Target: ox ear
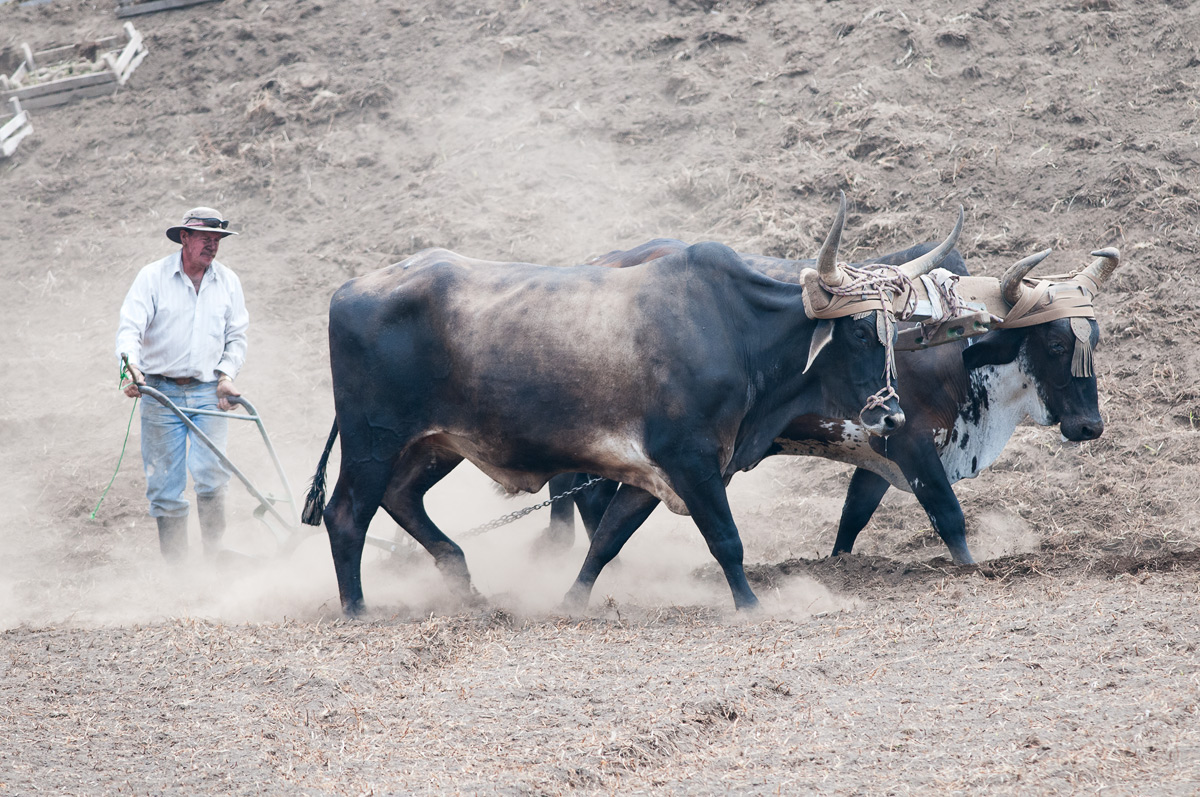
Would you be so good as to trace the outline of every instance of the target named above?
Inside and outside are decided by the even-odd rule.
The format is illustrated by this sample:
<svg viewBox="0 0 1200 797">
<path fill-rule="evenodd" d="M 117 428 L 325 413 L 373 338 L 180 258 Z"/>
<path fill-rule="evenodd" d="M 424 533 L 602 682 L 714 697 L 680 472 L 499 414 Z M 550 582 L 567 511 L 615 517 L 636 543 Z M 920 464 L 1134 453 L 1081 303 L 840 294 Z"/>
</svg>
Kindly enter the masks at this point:
<svg viewBox="0 0 1200 797">
<path fill-rule="evenodd" d="M 988 365 L 999 365 L 1011 363 L 1017 358 L 1024 337 L 1023 331 L 1013 330 L 993 330 L 970 343 L 962 353 L 964 366 L 969 370 Z"/>
<path fill-rule="evenodd" d="M 807 373 L 810 368 L 822 349 L 831 341 L 833 335 L 834 327 L 833 321 L 825 319 L 819 321 L 812 335 L 808 360 L 803 373 Z"/>
</svg>

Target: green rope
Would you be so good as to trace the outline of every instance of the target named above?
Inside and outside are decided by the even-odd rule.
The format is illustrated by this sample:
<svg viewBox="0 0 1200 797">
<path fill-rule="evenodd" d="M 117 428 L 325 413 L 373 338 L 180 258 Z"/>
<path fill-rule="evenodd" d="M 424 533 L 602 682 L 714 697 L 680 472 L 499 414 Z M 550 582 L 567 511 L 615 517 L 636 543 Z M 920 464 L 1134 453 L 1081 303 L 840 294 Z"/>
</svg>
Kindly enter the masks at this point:
<svg viewBox="0 0 1200 797">
<path fill-rule="evenodd" d="M 134 415 L 139 398 L 135 398 L 121 450 L 115 470 L 108 484 L 102 493 L 95 507 L 88 518 L 95 521 L 99 509 L 110 488 L 114 483 L 123 459 L 127 445 Z M 119 386 L 127 374 L 126 365 L 122 364 L 119 376 Z"/>
</svg>

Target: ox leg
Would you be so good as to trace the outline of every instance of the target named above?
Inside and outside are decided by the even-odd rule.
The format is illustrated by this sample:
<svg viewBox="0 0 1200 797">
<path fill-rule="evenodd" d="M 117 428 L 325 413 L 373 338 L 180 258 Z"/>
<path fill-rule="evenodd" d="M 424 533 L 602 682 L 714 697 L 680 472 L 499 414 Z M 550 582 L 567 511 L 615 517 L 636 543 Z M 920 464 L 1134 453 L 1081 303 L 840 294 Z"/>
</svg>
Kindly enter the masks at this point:
<svg viewBox="0 0 1200 797">
<path fill-rule="evenodd" d="M 947 546 L 955 564 L 964 565 L 975 563 L 966 543 L 966 531 L 964 514 L 946 474 L 935 447 L 931 443 L 915 448 L 911 455 L 895 458 L 917 499 L 925 510 L 935 530 Z"/>
<path fill-rule="evenodd" d="M 965 518 L 960 504 L 943 470 L 939 469 L 940 483 L 928 483 L 923 480 L 909 480 L 915 496 L 925 510 L 935 530 L 947 546 L 955 564 L 964 565 L 975 564 L 966 542 Z"/>
<path fill-rule="evenodd" d="M 552 504 L 550 526 L 536 543 L 539 550 L 545 552 L 560 552 L 571 547 L 574 543 L 575 525 L 575 509 L 577 508 L 589 541 L 593 538 L 609 505 L 620 486 L 619 482 L 606 479 L 575 494 L 571 500 L 562 500 Z M 549 490 L 552 497 L 585 483 L 592 478 L 591 474 L 559 474 L 549 481 Z"/>
<path fill-rule="evenodd" d="M 343 611 L 350 616 L 360 615 L 364 608 L 361 578 L 361 558 L 368 527 L 380 504 L 391 474 L 391 463 L 374 461 L 350 463 L 344 459 L 337 483 L 324 511 L 323 517 L 329 540 Z"/>
<path fill-rule="evenodd" d="M 703 536 L 712 554 L 722 568 L 733 596 L 736 609 L 740 611 L 757 608 L 758 602 L 746 578 L 743 567 L 743 546 L 729 507 L 727 495 L 723 481 L 715 473 L 706 478 L 673 479 L 677 492 L 684 501 Z"/>
<path fill-rule="evenodd" d="M 623 483 L 617 490 L 593 537 L 579 575 L 564 599 L 564 608 L 571 612 L 579 612 L 586 608 L 595 581 L 602 570 L 617 554 L 623 546 L 659 503 L 659 499 L 649 492 Z"/>
<path fill-rule="evenodd" d="M 834 547 L 832 552 L 833 556 L 851 552 L 858 535 L 870 520 L 890 486 L 886 479 L 871 471 L 863 468 L 856 468 L 851 478 L 841 515 Z"/>
<path fill-rule="evenodd" d="M 433 556 L 437 567 L 457 597 L 469 603 L 482 603 L 483 599 L 473 587 L 463 551 L 432 522 L 424 508 L 424 494 L 460 464 L 463 457 L 446 451 L 411 450 L 402 457 L 395 470 L 382 502 L 384 508 L 395 521 Z"/>
<path fill-rule="evenodd" d="M 575 504 L 578 508 L 580 517 L 589 539 L 593 539 L 611 502 L 620 486 L 619 482 L 606 479 L 576 494 Z M 591 476 L 581 475 L 580 484 Z"/>
<path fill-rule="evenodd" d="M 573 501 L 564 499 L 556 502 L 551 506 L 550 525 L 535 543 L 535 549 L 540 553 L 559 553 L 568 549 L 573 545 L 575 533 L 575 510 Z M 575 486 L 577 473 L 564 473 L 552 477 L 548 484 L 549 492 L 552 497 L 563 493 Z"/>
</svg>

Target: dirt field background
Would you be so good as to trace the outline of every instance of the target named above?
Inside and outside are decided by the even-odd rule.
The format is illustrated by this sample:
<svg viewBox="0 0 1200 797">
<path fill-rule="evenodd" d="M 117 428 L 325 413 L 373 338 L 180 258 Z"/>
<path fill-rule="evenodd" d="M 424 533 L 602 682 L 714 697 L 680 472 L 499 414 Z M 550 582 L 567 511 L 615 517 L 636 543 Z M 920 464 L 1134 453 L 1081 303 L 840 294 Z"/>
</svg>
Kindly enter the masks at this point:
<svg viewBox="0 0 1200 797">
<path fill-rule="evenodd" d="M 0 421 L 0 794 L 797 793 L 1024 793 L 1194 794 L 1200 786 L 1200 568 L 1198 512 L 1200 392 L 1196 267 L 1200 7 L 1182 0 L 982 0 L 933 3 L 457 0 L 228 1 L 135 18 L 151 53 L 117 95 L 32 113 L 35 131 L 0 168 L 0 275 L 6 300 Z M 555 609 L 584 556 L 582 543 L 561 560 L 536 559 L 528 547 L 545 515 L 463 543 L 489 610 L 468 614 L 447 606 L 441 580 L 423 555 L 368 553 L 364 571 L 370 619 L 342 621 L 326 542 L 313 535 L 291 557 L 241 569 L 165 568 L 145 509 L 136 423 L 122 469 L 94 521 L 88 518 L 115 469 L 132 403 L 119 394 L 112 348 L 119 304 L 138 267 L 171 251 L 162 231 L 192 205 L 216 205 L 243 235 L 225 241 L 219 258 L 242 276 L 252 318 L 250 355 L 239 385 L 262 412 L 295 489 L 308 483 L 333 415 L 324 336 L 327 298 L 342 281 L 434 244 L 477 257 L 568 265 L 663 234 L 776 255 L 813 256 L 841 189 L 850 198 L 849 254 L 865 255 L 944 235 L 961 203 L 968 215 L 961 248 L 975 273 L 997 275 L 1014 260 L 1049 245 L 1051 273 L 1084 265 L 1092 248 L 1118 245 L 1125 259 L 1098 304 L 1103 343 L 1096 356 L 1106 434 L 1090 444 L 1062 444 L 1057 430 L 1023 425 L 996 466 L 958 487 L 979 568 L 954 568 L 913 498 L 891 492 L 851 557 L 828 560 L 849 469 L 814 459 L 776 459 L 734 480 L 730 493 L 764 611 L 740 617 L 690 520 L 657 513 L 598 583 L 587 618 L 566 618 Z M 58 0 L 39 6 L 0 5 L 0 47 L 42 48 L 120 33 L 114 3 Z M 451 535 L 536 499 L 504 500 L 465 466 L 431 495 L 431 513 Z M 265 554 L 269 545 L 235 484 L 232 546 Z M 230 447 L 235 460 L 274 491 L 269 464 L 248 424 Z"/>
</svg>

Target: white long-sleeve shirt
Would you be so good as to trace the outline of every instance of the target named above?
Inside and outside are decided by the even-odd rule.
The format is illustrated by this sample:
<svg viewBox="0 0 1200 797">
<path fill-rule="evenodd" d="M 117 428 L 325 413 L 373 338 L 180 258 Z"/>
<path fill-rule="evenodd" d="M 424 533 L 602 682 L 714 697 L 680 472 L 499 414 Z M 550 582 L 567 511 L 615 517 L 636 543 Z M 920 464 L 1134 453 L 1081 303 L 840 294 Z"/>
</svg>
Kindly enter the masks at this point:
<svg viewBox="0 0 1200 797">
<path fill-rule="evenodd" d="M 135 279 L 122 304 L 116 343 L 116 355 L 127 354 L 131 363 L 144 374 L 157 374 L 176 378 L 191 377 L 206 382 L 217 380 L 219 371 L 235 378 L 245 361 L 249 320 L 239 277 L 215 259 L 204 275 L 198 292 L 183 270 L 180 251 L 169 256 L 143 267 Z"/>
</svg>

